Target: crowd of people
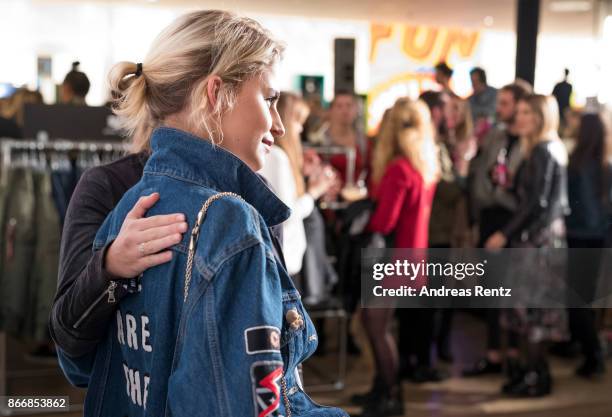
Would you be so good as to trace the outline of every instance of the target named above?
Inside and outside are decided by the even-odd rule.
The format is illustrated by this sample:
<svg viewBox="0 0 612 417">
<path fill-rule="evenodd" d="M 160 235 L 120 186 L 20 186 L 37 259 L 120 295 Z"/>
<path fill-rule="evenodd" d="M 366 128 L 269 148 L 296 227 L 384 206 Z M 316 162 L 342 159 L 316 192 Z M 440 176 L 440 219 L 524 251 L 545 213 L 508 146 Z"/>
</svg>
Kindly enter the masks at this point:
<svg viewBox="0 0 612 417">
<path fill-rule="evenodd" d="M 367 231 L 384 236 L 388 248 L 454 248 L 471 247 L 491 249 L 512 248 L 593 248 L 599 250 L 586 255 L 571 251 L 568 266 L 569 276 L 556 278 L 593 282 L 589 285 L 592 298 L 603 247 L 609 244 L 611 195 L 610 132 L 606 114 L 594 112 L 579 113 L 579 123 L 571 129 L 560 126 L 561 115 L 581 111 L 564 106 L 556 95 L 535 94 L 528 82 L 517 80 L 497 90 L 487 84 L 485 69 L 475 67 L 471 72 L 474 93 L 465 100 L 453 93 L 449 65 L 442 63 L 434 68 L 439 90 L 423 92 L 418 99 L 400 98 L 385 113 L 375 136 L 366 138 L 357 126 L 358 99 L 350 93 L 340 91 L 329 106 L 325 144 L 354 148 L 356 156 L 354 178 L 367 178 L 369 200 L 374 204 Z M 465 378 L 491 374 L 504 374 L 507 380 L 500 389 L 506 395 L 517 397 L 540 397 L 551 393 L 553 383 L 548 361 L 548 349 L 565 356 L 579 345 L 584 359 L 575 372 L 579 377 L 590 378 L 603 374 L 605 368 L 595 310 L 584 308 L 564 311 L 532 310 L 525 318 L 501 309 L 488 309 L 481 312 L 486 324 L 487 349 L 482 358 L 462 371 Z M 434 365 L 433 351 L 440 361 L 451 362 L 453 358 L 451 339 L 453 310 L 373 308 L 360 309 L 348 301 L 347 305 L 362 322 L 375 357 L 376 371 L 370 392 L 352 397 L 355 404 L 364 406 L 364 416 L 402 415 L 401 380 L 407 379 L 417 383 L 442 381 L 447 376 Z M 350 207 L 326 217 L 332 244 L 328 250 L 337 255 L 343 251 L 334 246 L 334 241 L 346 242 L 338 232 L 351 211 Z M 347 300 L 357 300 L 359 274 L 351 280 L 350 269 L 340 265 L 341 279 L 352 283 L 344 288 Z M 337 157 L 328 161 L 342 185 L 335 190 L 346 188 L 346 159 Z M 553 343 L 565 322 L 569 319 L 569 341 Z M 391 329 L 395 318 L 398 322 L 398 340 L 394 339 Z M 340 198 L 328 190 L 326 198 Z M 561 140 L 559 132 L 571 132 Z M 299 179 L 306 174 L 295 169 Z M 311 136 L 305 131 L 306 144 Z"/>
<path fill-rule="evenodd" d="M 447 377 L 436 363 L 453 361 L 453 309 L 360 308 L 359 246 L 373 237 L 383 237 L 385 247 L 426 249 L 546 247 L 605 248 L 609 243 L 612 184 L 608 116 L 569 108 L 566 80 L 550 95 L 535 94 L 528 83 L 518 79 L 498 89 L 488 85 L 484 68 L 470 71 L 474 94 L 464 99 L 453 92 L 453 70 L 444 61 L 431 70 L 439 89 L 422 92 L 418 98 L 401 97 L 385 112 L 375 135 L 367 136 L 360 124 L 360 98 L 350 91 L 337 91 L 326 110 L 316 99 L 276 89 L 274 69 L 284 47 L 255 22 L 218 11 L 194 12 L 178 20 L 156 40 L 144 63 L 121 62 L 110 72 L 113 106 L 132 142 L 133 154 L 115 163 L 84 173 L 66 214 L 61 251 L 59 281 L 50 327 L 64 371 L 74 385 L 89 386 L 92 397 L 85 408 L 104 407 L 110 413 L 127 413 L 128 406 L 104 403 L 123 379 L 124 369 L 108 374 L 106 367 L 122 360 L 133 406 L 163 406 L 164 391 L 176 395 L 169 406 L 177 416 L 199 408 L 203 400 L 215 403 L 220 415 L 248 415 L 243 405 L 227 401 L 226 382 L 237 375 L 240 361 L 252 363 L 249 380 L 268 393 L 253 393 L 238 384 L 240 396 L 256 396 L 256 410 L 264 404 L 327 416 L 344 414 L 341 410 L 321 408 L 301 393 L 298 365 L 314 352 L 313 340 L 325 351 L 324 321 L 317 321 L 318 337 L 306 310 L 335 297 L 362 324 L 377 365 L 370 391 L 351 397 L 366 417 L 403 415 L 402 379 L 419 383 L 440 381 Z M 550 324 L 561 325 L 558 311 L 532 310 L 520 318 L 507 310 L 491 309 L 480 312 L 485 321 L 487 346 L 482 358 L 463 371 L 464 378 L 503 373 L 507 380 L 499 390 L 513 397 L 537 397 L 551 394 L 553 383 L 548 361 Z M 565 354 L 580 346 L 584 360 L 575 374 L 588 379 L 606 372 L 603 351 L 598 335 L 597 310 L 568 308 L 570 340 L 554 347 Z M 23 103 L 41 103 L 41 94 L 22 89 L 1 105 L 0 137 L 21 137 Z M 90 83 L 76 62 L 61 86 L 61 102 L 84 106 Z M 192 359 L 220 364 L 205 377 L 222 388 L 204 388 L 201 400 L 187 401 L 176 383 L 201 381 L 203 369 L 189 365 Z M 358 240 L 349 235 L 357 206 L 371 210 L 368 222 Z M 570 279 L 595 279 L 596 267 L 585 273 L 583 259 L 576 255 L 569 260 Z M 140 353 L 136 336 L 130 337 L 137 312 L 141 312 Z M 109 383 L 91 391 L 93 376 L 108 375 Z M 364 351 L 350 336 L 347 350 L 354 355 Z M 158 378 L 148 394 L 149 380 L 133 382 L 141 376 Z M 221 331 L 215 321 L 221 317 L 233 332 Z M 197 247 L 198 232 L 187 232 L 194 225 L 203 229 Z M 153 349 L 161 360 L 151 361 L 147 356 Z M 249 34 L 244 37 L 229 36 L 237 30 Z M 230 281 L 236 275 L 254 279 Z M 397 319 L 398 339 L 391 330 Z M 291 355 L 280 354 L 289 343 Z M 240 358 L 227 358 L 225 348 Z M 164 325 L 146 327 L 157 319 Z M 141 290 L 147 297 L 130 297 Z M 181 319 L 184 309 L 192 321 Z"/>
</svg>

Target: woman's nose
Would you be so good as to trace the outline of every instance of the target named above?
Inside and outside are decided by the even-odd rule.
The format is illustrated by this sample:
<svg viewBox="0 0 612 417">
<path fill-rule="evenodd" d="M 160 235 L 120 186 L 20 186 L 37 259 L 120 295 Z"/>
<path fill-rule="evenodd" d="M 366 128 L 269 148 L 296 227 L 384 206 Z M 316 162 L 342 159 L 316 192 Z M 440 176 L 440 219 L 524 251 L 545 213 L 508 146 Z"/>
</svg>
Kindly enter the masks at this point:
<svg viewBox="0 0 612 417">
<path fill-rule="evenodd" d="M 281 117 L 276 117 L 273 122 L 272 127 L 270 131 L 274 138 L 279 138 L 285 135 L 285 128 L 280 118 Z"/>
</svg>

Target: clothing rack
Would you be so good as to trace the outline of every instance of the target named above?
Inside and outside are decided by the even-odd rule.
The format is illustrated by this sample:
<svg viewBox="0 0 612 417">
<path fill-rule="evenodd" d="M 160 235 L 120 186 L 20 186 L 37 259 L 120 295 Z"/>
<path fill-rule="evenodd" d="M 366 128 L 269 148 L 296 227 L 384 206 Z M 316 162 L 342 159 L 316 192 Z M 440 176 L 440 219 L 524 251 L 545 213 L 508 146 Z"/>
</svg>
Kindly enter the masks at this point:
<svg viewBox="0 0 612 417">
<path fill-rule="evenodd" d="M 101 152 L 124 152 L 128 150 L 128 145 L 121 142 L 97 142 L 85 141 L 59 140 L 26 140 L 0 139 L 1 167 L 3 177 L 13 162 L 14 151 L 22 151 L 43 152 L 47 151 L 66 152 L 90 152 L 94 153 Z M 7 395 L 7 383 L 8 379 L 29 378 L 57 375 L 58 369 L 44 369 L 13 371 L 8 372 L 6 367 L 7 359 L 7 334 L 0 330 L 0 397 Z M 21 414 L 44 414 L 61 412 L 56 410 L 51 411 L 39 410 L 17 411 L 13 409 L 8 409 L 0 404 L 0 416 L 7 416 Z M 83 409 L 83 404 L 71 404 L 67 412 L 79 411 Z"/>
<path fill-rule="evenodd" d="M 102 142 L 80 141 L 64 140 L 60 139 L 51 141 L 47 140 L 26 140 L 0 139 L 0 152 L 2 156 L 2 167 L 11 166 L 13 150 L 46 151 L 68 152 L 72 151 L 91 152 L 120 152 L 128 150 L 128 145 L 122 142 Z"/>
</svg>

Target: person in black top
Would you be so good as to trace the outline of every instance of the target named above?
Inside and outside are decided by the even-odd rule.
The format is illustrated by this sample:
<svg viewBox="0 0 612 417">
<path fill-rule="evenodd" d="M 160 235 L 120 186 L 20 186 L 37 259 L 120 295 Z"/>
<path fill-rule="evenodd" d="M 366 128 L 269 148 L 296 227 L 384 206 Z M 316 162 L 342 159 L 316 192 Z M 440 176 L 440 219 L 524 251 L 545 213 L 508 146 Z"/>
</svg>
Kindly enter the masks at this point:
<svg viewBox="0 0 612 417">
<path fill-rule="evenodd" d="M 76 61 L 72 63 L 72 68 L 70 72 L 68 72 L 61 86 L 60 94 L 60 101 L 65 104 L 82 105 L 86 105 L 85 100 L 90 88 L 90 82 L 87 76 L 84 72 L 79 71 L 80 62 Z"/>
<path fill-rule="evenodd" d="M 555 85 L 553 89 L 552 94 L 554 96 L 558 103 L 560 119 L 562 123 L 565 121 L 565 112 L 570 106 L 570 100 L 573 89 L 573 85 L 568 82 L 569 69 L 565 68 L 564 71 L 564 79 L 560 82 Z"/>
<path fill-rule="evenodd" d="M 472 217 L 479 227 L 478 247 L 483 247 L 487 239 L 510 220 L 516 208 L 516 198 L 513 188 L 513 179 L 522 160 L 519 143 L 519 136 L 516 115 L 518 101 L 530 93 L 530 86 L 523 82 L 515 82 L 500 89 L 497 96 L 496 113 L 500 124 L 491 130 L 484 139 L 483 144 L 477 156 L 471 161 L 468 176 L 468 199 Z M 463 371 L 464 376 L 477 376 L 487 374 L 498 374 L 502 372 L 501 332 L 499 309 L 490 309 L 485 311 L 487 324 L 487 351 L 485 356 Z M 518 357 L 517 338 L 513 335 L 509 335 L 509 348 L 506 353 L 509 358 Z"/>
<path fill-rule="evenodd" d="M 559 123 L 557 104 L 553 97 L 533 94 L 523 98 L 518 102 L 516 118 L 524 158 L 518 171 L 515 182 L 519 202 L 511 220 L 486 240 L 485 249 L 496 250 L 506 247 L 531 249 L 521 254 L 527 257 L 524 265 L 532 268 L 533 257 L 545 253 L 536 249 L 563 248 L 566 242 L 564 216 L 568 213 L 567 180 L 567 152 L 557 132 Z M 521 397 L 537 397 L 550 394 L 552 389 L 552 378 L 544 349 L 544 343 L 554 339 L 563 331 L 564 317 L 559 309 L 532 308 L 523 314 L 517 310 L 504 312 L 509 329 L 521 334 L 526 347 L 525 368 L 510 377 L 502 389 L 505 394 Z M 529 288 L 531 299 L 543 299 L 556 288 L 562 287 L 562 278 L 549 268 L 538 265 L 536 269 L 539 275 L 537 284 Z"/>
<path fill-rule="evenodd" d="M 156 203 L 160 196 L 153 194 L 138 201 L 114 242 L 102 250 L 93 253 L 92 248 L 96 233 L 109 213 L 121 199 L 125 192 L 140 180 L 148 156 L 147 151 L 131 154 L 110 164 L 90 169 L 83 174 L 74 192 L 67 211 L 62 236 L 58 288 L 53 305 L 49 326 L 51 335 L 56 344 L 69 356 L 80 357 L 94 350 L 102 338 L 106 336 L 107 327 L 119 303 L 107 303 L 107 293 L 111 280 L 124 279 L 126 285 L 116 287 L 115 294 L 118 300 L 124 297 L 137 282 L 136 278 L 146 269 L 170 261 L 171 253 L 168 248 L 176 243 L 178 235 L 187 231 L 184 215 L 180 213 L 145 218 L 146 211 Z M 275 247 L 275 256 L 284 264 L 280 244 L 282 240 L 282 227 L 274 227 L 270 229 Z M 150 241 L 158 251 L 146 257 L 138 253 L 134 242 Z"/>
<path fill-rule="evenodd" d="M 606 138 L 608 134 L 603 118 L 598 113 L 582 114 L 575 150 L 570 156 L 568 170 L 568 191 L 571 213 L 566 219 L 568 244 L 570 248 L 568 260 L 568 274 L 569 286 L 580 299 L 570 301 L 570 307 L 589 305 L 594 300 L 599 271 L 605 245 L 606 231 L 609 226 L 610 192 L 612 185 L 612 167 L 607 159 L 607 147 Z M 588 308 L 569 308 L 569 322 L 572 339 L 580 343 L 585 360 L 577 370 L 576 374 L 586 378 L 604 373 L 605 364 L 596 326 L 595 310 Z"/>
<path fill-rule="evenodd" d="M 103 251 L 93 252 L 92 246 L 96 233 L 106 217 L 127 190 L 137 183 L 141 176 L 147 156 L 144 152 L 130 155 L 108 165 L 94 168 L 85 172 L 78 183 L 68 208 L 63 229 L 60 253 L 60 265 L 58 287 L 50 319 L 50 330 L 52 338 L 62 350 L 74 357 L 81 356 L 93 350 L 106 333 L 107 325 L 117 306 L 103 299 L 111 280 L 122 278 L 135 278 L 147 268 L 171 260 L 171 252 L 165 251 L 144 258 L 130 249 L 126 242 L 153 240 L 150 238 L 142 239 L 147 234 L 162 242 L 160 251 L 174 244 L 173 235 L 186 232 L 187 226 L 181 214 L 143 218 L 147 209 L 153 206 L 159 197 L 154 194 L 138 202 L 132 212 L 131 224 L 125 223 L 117 239 Z M 127 293 L 120 285 L 115 294 L 120 298 Z"/>
</svg>

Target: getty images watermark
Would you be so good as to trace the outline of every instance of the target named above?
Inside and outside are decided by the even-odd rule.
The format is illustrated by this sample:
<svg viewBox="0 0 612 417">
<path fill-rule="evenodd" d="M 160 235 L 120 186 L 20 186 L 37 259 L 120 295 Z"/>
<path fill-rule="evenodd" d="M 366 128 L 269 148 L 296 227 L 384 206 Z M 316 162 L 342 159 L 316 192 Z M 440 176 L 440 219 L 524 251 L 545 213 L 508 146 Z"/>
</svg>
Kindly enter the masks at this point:
<svg viewBox="0 0 612 417">
<path fill-rule="evenodd" d="M 458 288 L 443 286 L 438 288 L 425 285 L 418 287 L 410 285 L 400 285 L 396 288 L 392 283 L 386 289 L 381 281 L 385 280 L 394 282 L 397 277 L 399 282 L 407 280 L 413 283 L 419 279 L 430 278 L 441 278 L 460 280 L 468 278 L 483 278 L 485 274 L 486 259 L 481 262 L 475 263 L 427 262 L 423 260 L 416 262 L 398 259 L 390 263 L 375 263 L 372 268 L 372 280 L 380 281 L 380 285 L 375 285 L 373 289 L 373 295 L 377 297 L 446 297 L 450 296 L 457 297 L 511 297 L 512 288 L 506 288 L 502 286 L 495 288 L 488 288 L 483 285 L 475 285 L 471 288 Z"/>
<path fill-rule="evenodd" d="M 361 302 L 363 307 L 436 308 L 577 308 L 581 307 L 602 308 L 612 308 L 612 254 L 610 249 L 525 248 L 509 249 L 493 252 L 482 249 L 437 249 L 363 249 L 361 255 Z"/>
</svg>

